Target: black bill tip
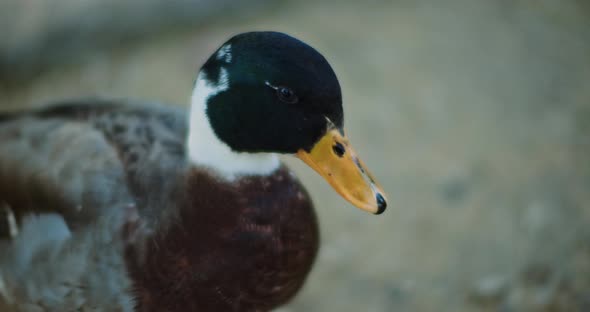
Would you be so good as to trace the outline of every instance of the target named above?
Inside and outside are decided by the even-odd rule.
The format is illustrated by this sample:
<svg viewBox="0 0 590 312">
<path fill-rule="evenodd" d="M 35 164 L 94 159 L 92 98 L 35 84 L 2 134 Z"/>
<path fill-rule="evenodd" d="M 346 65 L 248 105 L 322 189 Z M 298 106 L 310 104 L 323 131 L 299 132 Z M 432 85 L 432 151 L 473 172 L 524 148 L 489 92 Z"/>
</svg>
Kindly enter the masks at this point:
<svg viewBox="0 0 590 312">
<path fill-rule="evenodd" d="M 378 209 L 376 213 L 374 214 L 378 215 L 382 213 L 386 210 L 387 205 L 386 201 L 383 196 L 379 193 L 377 193 L 376 198 Z"/>
</svg>

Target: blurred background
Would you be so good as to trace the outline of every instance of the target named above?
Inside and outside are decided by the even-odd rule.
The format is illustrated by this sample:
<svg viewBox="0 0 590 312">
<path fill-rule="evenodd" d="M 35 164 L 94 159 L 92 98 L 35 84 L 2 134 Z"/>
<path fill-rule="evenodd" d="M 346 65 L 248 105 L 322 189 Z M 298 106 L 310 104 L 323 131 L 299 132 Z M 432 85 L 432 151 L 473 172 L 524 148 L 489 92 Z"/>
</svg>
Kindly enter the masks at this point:
<svg viewBox="0 0 590 312">
<path fill-rule="evenodd" d="M 590 3 L 586 0 L 447 0 L 334 1 L 208 0 L 1 0 L 0 13 L 0 109 L 9 110 L 42 105 L 57 99 L 94 95 L 153 99 L 177 105 L 187 105 L 196 71 L 209 54 L 234 33 L 253 30 L 275 30 L 290 33 L 320 50 L 334 66 L 343 87 L 346 128 L 353 144 L 389 193 L 390 208 L 378 218 L 357 210 L 340 198 L 321 178 L 297 161 L 288 160 L 313 195 L 320 217 L 323 244 L 316 266 L 301 294 L 284 311 L 590 311 Z"/>
</svg>

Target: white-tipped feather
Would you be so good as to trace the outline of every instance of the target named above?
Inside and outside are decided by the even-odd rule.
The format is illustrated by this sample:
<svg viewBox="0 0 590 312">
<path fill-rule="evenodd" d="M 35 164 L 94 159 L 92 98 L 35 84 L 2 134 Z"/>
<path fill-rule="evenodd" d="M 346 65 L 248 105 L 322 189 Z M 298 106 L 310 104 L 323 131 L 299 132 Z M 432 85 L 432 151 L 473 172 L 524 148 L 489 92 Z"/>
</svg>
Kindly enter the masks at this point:
<svg viewBox="0 0 590 312">
<path fill-rule="evenodd" d="M 6 215 L 6 220 L 8 227 L 9 236 L 12 238 L 18 235 L 19 230 L 14 213 L 10 207 L 4 203 L 0 205 L 4 211 Z"/>
<path fill-rule="evenodd" d="M 207 167 L 212 169 L 228 180 L 232 180 L 239 176 L 248 175 L 269 175 L 281 165 L 277 154 L 265 153 L 240 153 L 232 151 L 230 147 L 219 139 L 214 132 L 206 115 L 207 101 L 210 97 L 220 92 L 227 90 L 229 83 L 227 72 L 223 67 L 220 73 L 219 82 L 215 83 L 208 82 L 203 73 L 198 75 L 191 101 L 190 118 L 190 127 L 187 145 L 188 147 L 188 157 L 194 164 Z"/>
</svg>

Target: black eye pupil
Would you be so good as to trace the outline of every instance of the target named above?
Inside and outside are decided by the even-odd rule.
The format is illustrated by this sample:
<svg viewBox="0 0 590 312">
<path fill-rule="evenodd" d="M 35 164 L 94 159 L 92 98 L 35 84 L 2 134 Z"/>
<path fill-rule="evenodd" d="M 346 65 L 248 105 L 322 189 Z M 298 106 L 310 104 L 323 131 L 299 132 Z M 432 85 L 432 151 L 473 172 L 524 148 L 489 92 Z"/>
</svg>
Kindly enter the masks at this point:
<svg viewBox="0 0 590 312">
<path fill-rule="evenodd" d="M 281 88 L 280 91 L 281 95 L 286 98 L 288 99 L 289 98 L 292 96 L 292 91 L 286 88 Z"/>
<path fill-rule="evenodd" d="M 278 97 L 283 101 L 289 103 L 296 103 L 298 100 L 297 96 L 296 96 L 292 90 L 286 87 L 280 87 L 277 89 Z"/>
</svg>

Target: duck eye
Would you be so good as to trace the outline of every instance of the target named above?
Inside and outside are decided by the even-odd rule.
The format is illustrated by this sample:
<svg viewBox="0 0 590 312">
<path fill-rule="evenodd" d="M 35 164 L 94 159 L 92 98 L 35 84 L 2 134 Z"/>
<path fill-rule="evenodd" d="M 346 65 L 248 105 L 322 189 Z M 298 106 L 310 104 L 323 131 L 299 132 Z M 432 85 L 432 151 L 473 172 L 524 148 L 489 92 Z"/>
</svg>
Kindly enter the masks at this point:
<svg viewBox="0 0 590 312">
<path fill-rule="evenodd" d="M 298 100 L 297 96 L 296 96 L 292 90 L 286 87 L 278 87 L 277 89 L 277 93 L 280 99 L 285 102 L 288 103 L 292 104 L 297 102 Z"/>
</svg>

